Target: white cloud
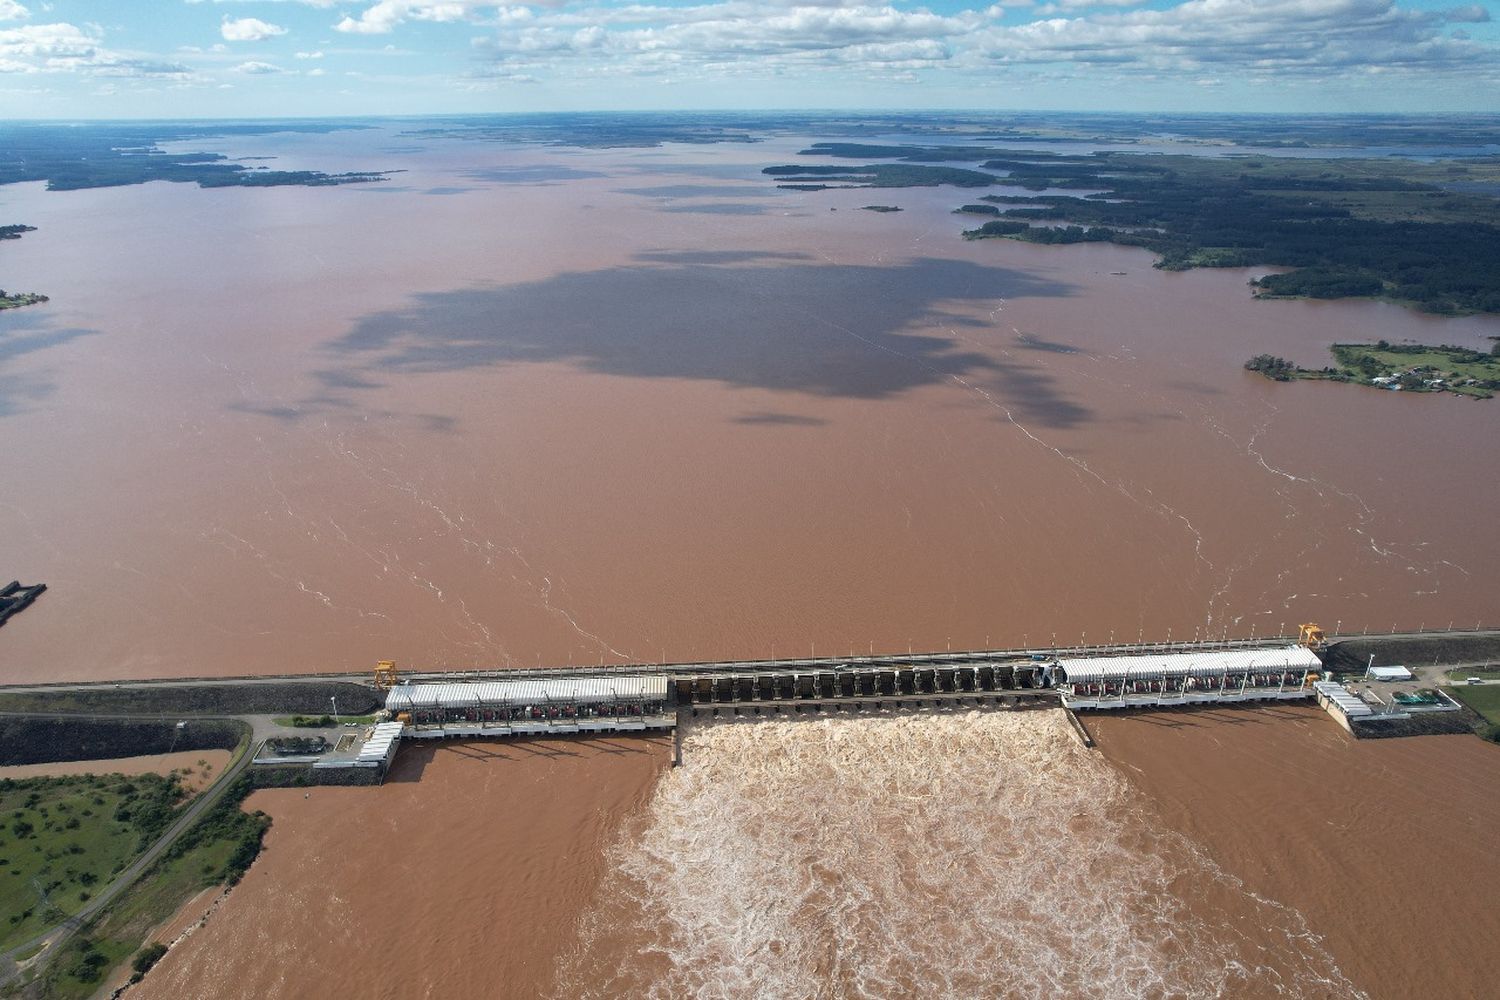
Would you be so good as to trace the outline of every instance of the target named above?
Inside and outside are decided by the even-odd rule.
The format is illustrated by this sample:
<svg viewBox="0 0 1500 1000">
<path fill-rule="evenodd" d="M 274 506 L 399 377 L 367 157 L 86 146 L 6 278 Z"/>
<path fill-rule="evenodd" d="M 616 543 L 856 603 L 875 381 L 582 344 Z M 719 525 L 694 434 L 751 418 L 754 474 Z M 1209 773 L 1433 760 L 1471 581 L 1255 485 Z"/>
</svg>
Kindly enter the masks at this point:
<svg viewBox="0 0 1500 1000">
<path fill-rule="evenodd" d="M 671 71 L 688 64 L 711 65 L 725 72 L 742 72 L 755 66 L 770 72 L 783 65 L 838 64 L 850 67 L 914 68 L 947 62 L 954 56 L 954 41 L 986 24 L 982 15 L 971 11 L 947 18 L 924 10 L 899 10 L 893 7 L 779 6 L 731 0 L 725 3 L 683 8 L 636 6 L 612 9 L 596 19 L 593 11 L 546 13 L 507 18 L 494 36 L 477 40 L 474 46 L 483 57 L 501 64 L 537 66 L 549 61 L 586 57 L 590 71 L 610 66 L 628 72 Z"/>
<path fill-rule="evenodd" d="M 307 76 L 314 77 L 324 76 L 326 74 L 326 70 L 321 67 L 316 67 L 305 72 Z"/>
<path fill-rule="evenodd" d="M 278 36 L 286 33 L 286 28 L 251 17 L 235 19 L 225 15 L 221 23 L 221 35 L 226 41 L 247 42 L 261 41 L 271 37 Z"/>
<path fill-rule="evenodd" d="M 457 0 L 449 2 L 432 3 L 419 0 L 381 0 L 360 13 L 358 17 L 345 16 L 333 27 L 340 32 L 362 34 L 388 34 L 399 24 L 407 20 L 421 20 L 447 22 L 464 20 L 470 9 L 481 5 Z"/>
<path fill-rule="evenodd" d="M 186 66 L 146 56 L 112 51 L 102 46 L 100 31 L 97 27 L 80 28 L 70 23 L 53 23 L 0 29 L 0 72 L 11 73 L 84 73 L 96 76 L 171 79 L 186 80 L 193 76 Z"/>
<path fill-rule="evenodd" d="M 15 0 L 0 0 L 0 21 L 23 20 L 29 17 L 29 10 Z"/>
<path fill-rule="evenodd" d="M 305 60 L 316 60 L 324 58 L 324 52 L 320 50 L 307 52 L 301 51 L 295 53 L 295 58 Z"/>
<path fill-rule="evenodd" d="M 234 68 L 236 72 L 249 75 L 271 75 L 289 72 L 277 65 L 259 61 L 245 61 Z"/>
<path fill-rule="evenodd" d="M 1442 13 L 1444 20 L 1454 23 L 1487 23 L 1491 21 L 1491 15 L 1487 8 L 1477 4 L 1454 8 Z"/>
<path fill-rule="evenodd" d="M 1436 30 L 1442 16 L 1399 8 L 1390 0 L 1188 0 L 1172 8 L 1042 20 L 1019 26 L 992 28 L 981 38 L 981 53 L 997 63 L 1069 62 L 1125 70 L 1160 72 L 1207 70 L 1216 73 L 1235 67 L 1255 77 L 1294 74 L 1326 75 L 1356 69 L 1389 71 L 1410 68 L 1449 70 L 1486 58 L 1483 51 L 1460 40 L 1440 38 Z"/>
</svg>

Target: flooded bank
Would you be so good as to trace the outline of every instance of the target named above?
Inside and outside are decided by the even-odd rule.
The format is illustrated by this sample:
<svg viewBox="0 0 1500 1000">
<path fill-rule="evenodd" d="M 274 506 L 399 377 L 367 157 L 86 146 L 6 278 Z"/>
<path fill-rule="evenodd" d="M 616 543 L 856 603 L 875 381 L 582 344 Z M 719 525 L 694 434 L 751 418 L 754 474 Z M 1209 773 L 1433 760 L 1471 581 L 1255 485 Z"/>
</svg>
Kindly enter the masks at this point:
<svg viewBox="0 0 1500 1000">
<path fill-rule="evenodd" d="M 553 987 L 556 956 L 576 940 L 578 916 L 599 885 L 611 877 L 603 855 L 629 817 L 642 807 L 671 754 L 669 741 L 584 739 L 405 747 L 384 787 L 282 789 L 255 792 L 245 806 L 274 816 L 262 856 L 203 926 L 169 953 L 130 997 L 298 998 L 355 989 L 369 997 L 539 996 Z"/>
<path fill-rule="evenodd" d="M 192 750 L 162 754 L 106 759 L 97 759 L 0 766 L 0 779 L 18 779 L 85 774 L 110 774 L 133 775 L 149 773 L 163 774 L 177 773 L 184 788 L 195 793 L 209 786 L 229 764 L 232 756 L 229 750 Z"/>
</svg>

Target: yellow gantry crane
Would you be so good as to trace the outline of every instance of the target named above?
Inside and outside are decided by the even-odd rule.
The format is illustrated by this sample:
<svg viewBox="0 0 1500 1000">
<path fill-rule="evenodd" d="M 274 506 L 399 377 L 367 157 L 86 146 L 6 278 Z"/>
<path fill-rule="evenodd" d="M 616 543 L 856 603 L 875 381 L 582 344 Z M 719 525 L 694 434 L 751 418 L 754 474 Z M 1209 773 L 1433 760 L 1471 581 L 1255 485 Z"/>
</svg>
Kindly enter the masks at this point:
<svg viewBox="0 0 1500 1000">
<path fill-rule="evenodd" d="M 1299 645 L 1312 649 L 1322 648 L 1325 644 L 1326 636 L 1324 631 L 1318 624 L 1312 623 L 1300 625 Z"/>
<path fill-rule="evenodd" d="M 378 691 L 388 691 L 398 683 L 398 673 L 395 660 L 383 660 L 378 662 L 374 670 L 374 685 Z"/>
</svg>

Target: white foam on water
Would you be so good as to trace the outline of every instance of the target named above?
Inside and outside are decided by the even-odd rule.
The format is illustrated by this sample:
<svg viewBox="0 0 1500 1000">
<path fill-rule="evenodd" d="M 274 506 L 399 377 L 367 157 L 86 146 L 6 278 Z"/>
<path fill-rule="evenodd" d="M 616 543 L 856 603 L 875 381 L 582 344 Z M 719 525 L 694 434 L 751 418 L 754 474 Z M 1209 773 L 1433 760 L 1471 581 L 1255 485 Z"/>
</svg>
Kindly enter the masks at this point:
<svg viewBox="0 0 1500 1000">
<path fill-rule="evenodd" d="M 581 927 L 581 947 L 563 960 L 559 996 L 784 1000 L 900 997 L 955 998 L 1359 996 L 1296 912 L 1256 896 L 1217 869 L 1186 837 L 1160 828 L 1141 796 L 1105 760 L 1077 744 L 1061 712 L 978 712 L 696 723 L 684 734 L 685 766 L 665 774 L 641 823 L 610 853 L 611 873 Z"/>
</svg>

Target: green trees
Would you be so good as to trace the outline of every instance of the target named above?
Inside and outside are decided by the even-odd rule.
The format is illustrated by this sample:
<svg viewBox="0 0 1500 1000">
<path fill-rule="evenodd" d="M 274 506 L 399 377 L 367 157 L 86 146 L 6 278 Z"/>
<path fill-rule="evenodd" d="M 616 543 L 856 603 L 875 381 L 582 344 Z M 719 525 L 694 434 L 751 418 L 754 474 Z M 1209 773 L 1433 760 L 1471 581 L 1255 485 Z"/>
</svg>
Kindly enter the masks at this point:
<svg viewBox="0 0 1500 1000">
<path fill-rule="evenodd" d="M 1260 354 L 1247 361 L 1244 366 L 1247 370 L 1259 372 L 1273 380 L 1282 382 L 1291 381 L 1297 371 L 1297 366 L 1283 358 L 1266 354 Z"/>
</svg>

